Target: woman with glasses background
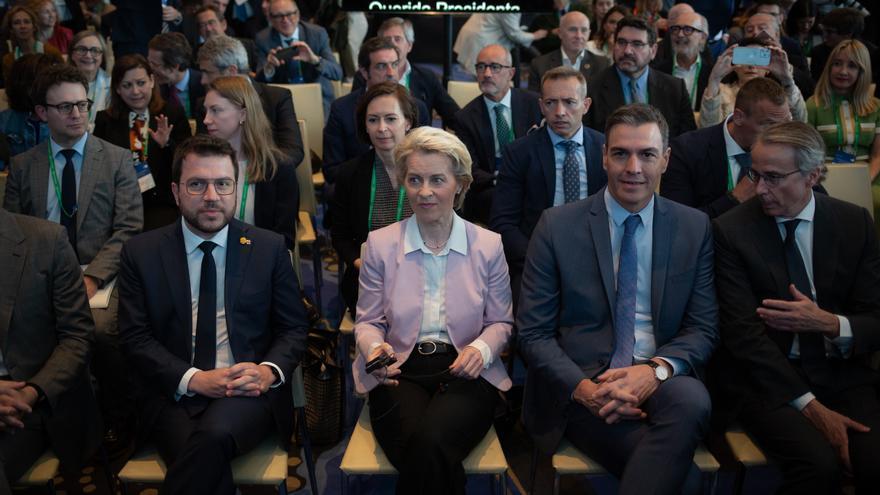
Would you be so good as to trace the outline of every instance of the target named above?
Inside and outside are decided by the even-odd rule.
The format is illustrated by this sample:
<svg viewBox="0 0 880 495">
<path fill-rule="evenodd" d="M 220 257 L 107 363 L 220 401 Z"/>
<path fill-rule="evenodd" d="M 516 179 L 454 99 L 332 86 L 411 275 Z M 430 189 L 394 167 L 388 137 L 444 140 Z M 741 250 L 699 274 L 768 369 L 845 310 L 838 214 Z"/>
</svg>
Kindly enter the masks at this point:
<svg viewBox="0 0 880 495">
<path fill-rule="evenodd" d="M 272 131 L 258 94 L 247 78 L 239 76 L 225 76 L 213 80 L 208 86 L 204 102 L 205 113 L 204 122 L 209 135 L 229 142 L 238 157 L 238 176 L 236 180 L 237 205 L 234 213 L 236 219 L 281 234 L 285 239 L 289 249 L 293 248 L 299 202 L 299 192 L 296 174 L 296 164 L 287 161 L 274 143 Z"/>
<path fill-rule="evenodd" d="M 67 27 L 61 26 L 57 9 L 53 0 L 35 0 L 30 5 L 37 15 L 38 21 L 38 38 L 45 43 L 55 47 L 63 54 L 68 54 L 68 50 L 73 36 L 73 31 Z"/>
<path fill-rule="evenodd" d="M 76 34 L 71 41 L 68 62 L 81 71 L 89 82 L 88 97 L 93 103 L 89 115 L 89 124 L 93 127 L 97 113 L 105 109 L 109 106 L 111 98 L 111 77 L 105 72 L 106 60 L 105 56 L 106 48 L 103 38 L 99 33 L 86 30 Z"/>
<path fill-rule="evenodd" d="M 171 168 L 175 146 L 191 135 L 191 129 L 181 106 L 163 100 L 160 94 L 148 62 L 142 55 L 127 55 L 117 60 L 112 73 L 110 105 L 104 110 L 97 113 L 94 126 L 94 135 L 120 147 L 130 150 L 137 171 L 143 199 L 144 213 L 144 231 L 151 230 L 175 221 L 178 216 L 178 210 L 171 192 Z"/>
<path fill-rule="evenodd" d="M 58 56 L 47 54 L 29 54 L 20 58 L 13 63 L 11 74 L 5 89 L 9 108 L 0 112 L 0 170 L 4 170 L 11 157 L 23 152 L 44 141 L 49 135 L 48 126 L 34 112 L 34 105 L 30 95 L 36 76 L 46 68 L 50 66 L 63 63 L 62 59 Z"/>
<path fill-rule="evenodd" d="M 9 37 L 5 44 L 6 52 L 2 59 L 3 81 L 8 80 L 12 67 L 13 62 L 25 54 L 34 53 L 44 53 L 61 57 L 61 52 L 52 45 L 45 44 L 37 38 L 38 19 L 36 13 L 28 7 L 16 6 L 8 10 L 4 17 L 0 31 L 7 33 Z"/>
</svg>

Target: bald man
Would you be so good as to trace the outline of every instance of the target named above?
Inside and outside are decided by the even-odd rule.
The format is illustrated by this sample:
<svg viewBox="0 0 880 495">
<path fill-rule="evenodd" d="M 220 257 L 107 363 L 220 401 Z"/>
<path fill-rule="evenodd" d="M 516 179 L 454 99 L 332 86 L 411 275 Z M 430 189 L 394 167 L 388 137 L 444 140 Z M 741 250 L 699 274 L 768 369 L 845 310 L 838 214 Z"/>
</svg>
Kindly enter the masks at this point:
<svg viewBox="0 0 880 495">
<path fill-rule="evenodd" d="M 709 75 L 714 64 L 711 54 L 706 50 L 708 23 L 702 15 L 692 11 L 678 14 L 674 21 L 670 18 L 667 38 L 671 44 L 672 56 L 658 60 L 651 65 L 658 70 L 682 79 L 685 83 L 691 104 L 691 108 L 695 111 L 699 111 L 703 93 L 708 83 Z"/>
<path fill-rule="evenodd" d="M 544 73 L 553 68 L 561 66 L 571 67 L 581 72 L 589 84 L 592 76 L 608 67 L 610 63 L 607 58 L 592 53 L 585 48 L 590 36 L 590 20 L 584 13 L 577 11 L 571 11 L 563 16 L 560 21 L 558 34 L 561 41 L 561 47 L 532 60 L 529 73 L 529 90 L 540 93 L 541 87 L 540 81 Z"/>
<path fill-rule="evenodd" d="M 590 15 L 589 3 L 578 0 L 553 0 L 554 12 L 539 15 L 534 18 L 529 27 L 530 32 L 540 29 L 548 30 L 548 34 L 546 38 L 533 42 L 532 46 L 542 54 L 550 53 L 559 49 L 561 44 L 561 35 L 556 34 L 556 29 L 560 27 L 562 17 L 571 12 L 579 12 L 585 15 Z"/>
</svg>

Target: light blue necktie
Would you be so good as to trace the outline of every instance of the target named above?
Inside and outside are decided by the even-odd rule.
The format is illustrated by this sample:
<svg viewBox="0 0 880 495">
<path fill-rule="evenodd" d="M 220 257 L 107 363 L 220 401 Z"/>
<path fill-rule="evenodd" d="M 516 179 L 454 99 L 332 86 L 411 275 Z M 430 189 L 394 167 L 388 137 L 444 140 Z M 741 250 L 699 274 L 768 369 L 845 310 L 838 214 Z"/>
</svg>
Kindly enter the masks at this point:
<svg viewBox="0 0 880 495">
<path fill-rule="evenodd" d="M 615 322 L 614 329 L 615 343 L 610 368 L 618 368 L 631 366 L 633 361 L 635 313 L 637 286 L 637 249 L 635 239 L 635 232 L 642 219 L 637 215 L 630 215 L 624 222 L 625 228 L 620 247 L 617 281 L 617 291 L 615 309 Z"/>
</svg>

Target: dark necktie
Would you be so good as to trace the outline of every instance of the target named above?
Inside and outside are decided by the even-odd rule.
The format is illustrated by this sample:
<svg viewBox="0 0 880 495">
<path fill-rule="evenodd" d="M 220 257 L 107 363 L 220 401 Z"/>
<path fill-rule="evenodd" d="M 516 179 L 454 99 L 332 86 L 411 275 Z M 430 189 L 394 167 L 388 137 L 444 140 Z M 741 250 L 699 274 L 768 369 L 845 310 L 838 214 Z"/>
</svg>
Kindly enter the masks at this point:
<svg viewBox="0 0 880 495">
<path fill-rule="evenodd" d="M 561 142 L 566 150 L 566 152 L 563 163 L 563 182 L 564 202 L 567 203 L 580 200 L 580 184 L 578 160 L 576 152 L 579 143 L 569 140 Z"/>
<path fill-rule="evenodd" d="M 180 97 L 178 88 L 174 85 L 169 86 L 169 101 L 174 104 L 181 107 L 183 110 L 183 105 Z"/>
<path fill-rule="evenodd" d="M 496 120 L 496 135 L 499 146 L 499 150 L 504 148 L 508 144 L 513 141 L 513 135 L 505 117 L 504 112 L 505 107 L 501 104 L 494 105 L 494 109 Z"/>
<path fill-rule="evenodd" d="M 215 262 L 211 253 L 217 245 L 210 241 L 204 241 L 198 246 L 203 252 L 201 271 L 194 356 L 193 366 L 201 370 L 211 370 L 215 368 L 216 352 L 216 323 L 217 319 L 216 296 L 217 287 Z"/>
<path fill-rule="evenodd" d="M 644 103 L 642 96 L 638 88 L 636 79 L 629 78 L 629 86 L 631 98 L 631 103 Z"/>
<path fill-rule="evenodd" d="M 737 179 L 737 183 L 743 179 L 748 173 L 752 165 L 752 161 L 751 156 L 749 152 L 746 152 L 735 155 L 734 158 L 740 166 L 740 170 Z"/>
<path fill-rule="evenodd" d="M 635 239 L 635 232 L 641 221 L 640 215 L 631 215 L 624 221 L 624 232 L 621 242 L 618 265 L 616 302 L 614 310 L 615 316 L 614 335 L 615 339 L 614 350 L 609 367 L 616 368 L 631 366 L 633 361 L 635 313 L 637 288 L 637 249 Z"/>
<path fill-rule="evenodd" d="M 790 283 L 794 284 L 797 289 L 806 296 L 813 300 L 811 287 L 802 256 L 797 246 L 795 231 L 801 219 L 794 219 L 782 223 L 786 229 L 786 238 L 784 244 L 786 263 Z M 804 369 L 813 380 L 826 374 L 826 362 L 824 340 L 821 333 L 808 331 L 798 333 L 801 359 Z"/>
<path fill-rule="evenodd" d="M 75 167 L 73 161 L 75 150 L 70 149 L 60 151 L 65 158 L 65 164 L 62 174 L 60 223 L 67 229 L 69 240 L 75 251 L 77 246 L 77 234 L 76 230 L 77 218 L 77 191 L 75 173 Z"/>
</svg>

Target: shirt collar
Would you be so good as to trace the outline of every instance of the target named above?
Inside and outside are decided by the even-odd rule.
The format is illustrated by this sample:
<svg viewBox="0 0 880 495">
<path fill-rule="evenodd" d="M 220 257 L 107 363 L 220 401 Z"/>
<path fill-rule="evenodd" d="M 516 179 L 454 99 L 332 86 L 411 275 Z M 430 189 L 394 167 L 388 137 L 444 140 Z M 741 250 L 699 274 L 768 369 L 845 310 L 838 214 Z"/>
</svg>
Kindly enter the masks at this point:
<svg viewBox="0 0 880 495">
<path fill-rule="evenodd" d="M 564 49 L 560 46 L 560 52 L 562 57 L 563 65 L 567 60 L 570 64 L 579 66 L 582 60 L 587 49 L 582 50 L 573 61 L 568 59 L 568 57 Z"/>
<path fill-rule="evenodd" d="M 484 95 L 483 98 L 489 110 L 493 110 L 496 105 L 503 104 L 506 108 L 511 108 L 511 95 L 512 91 L 509 87 L 507 91 L 501 101 L 497 102 L 489 98 Z"/>
<path fill-rule="evenodd" d="M 229 226 L 227 224 L 224 228 L 217 232 L 209 239 L 205 239 L 192 232 L 192 231 L 183 218 L 181 218 L 182 231 L 183 233 L 185 249 L 187 256 L 193 253 L 203 241 L 210 241 L 225 249 L 227 243 Z"/>
<path fill-rule="evenodd" d="M 810 191 L 810 199 L 806 205 L 798 214 L 791 218 L 783 217 L 780 216 L 774 217 L 777 224 L 778 224 L 794 219 L 799 219 L 805 222 L 812 222 L 814 218 L 815 212 L 815 197 L 812 191 Z"/>
<path fill-rule="evenodd" d="M 467 241 L 467 236 L 464 222 L 453 210 L 453 223 L 449 239 L 446 245 L 439 255 L 446 255 L 450 251 L 455 251 L 463 255 L 467 255 L 468 250 Z M 404 238 L 404 255 L 419 250 L 427 254 L 434 254 L 424 244 L 422 237 L 418 228 L 417 219 L 413 216 L 406 220 L 406 224 Z"/>
<path fill-rule="evenodd" d="M 186 69 L 183 78 L 179 82 L 174 85 L 178 90 L 180 92 L 184 92 L 187 90 L 191 75 L 191 69 Z"/>
<path fill-rule="evenodd" d="M 84 156 L 84 150 L 85 144 L 88 138 L 88 131 L 69 149 L 75 150 L 80 156 Z M 58 144 L 50 137 L 50 145 L 52 152 L 53 157 L 58 155 L 64 149 Z"/>
<path fill-rule="evenodd" d="M 279 37 L 280 38 L 282 42 L 286 42 L 288 40 L 292 40 L 299 41 L 299 25 L 298 23 L 293 33 L 289 36 L 287 36 L 280 32 L 277 32 Z"/>
<path fill-rule="evenodd" d="M 622 227 L 626 219 L 631 215 L 637 215 L 641 217 L 642 225 L 650 231 L 652 227 L 655 199 L 653 195 L 648 204 L 643 209 L 638 212 L 632 213 L 619 204 L 606 187 L 604 193 L 604 200 L 608 214 L 614 223 L 618 228 Z"/>
<path fill-rule="evenodd" d="M 723 125 L 723 132 L 727 156 L 729 158 L 731 158 L 741 154 L 747 153 L 733 138 L 730 134 L 728 128 L 728 123 L 732 117 L 732 113 L 724 120 Z"/>
<path fill-rule="evenodd" d="M 560 142 L 567 141 L 565 138 L 555 133 L 549 125 L 546 126 L 551 142 L 552 146 L 555 148 Z M 583 147 L 583 136 L 582 125 L 569 140 L 577 143 Z"/>
<path fill-rule="evenodd" d="M 646 66 L 644 72 L 636 79 L 639 90 L 643 92 L 646 87 L 646 83 L 650 69 L 650 66 Z M 622 82 L 626 83 L 632 78 L 624 73 L 615 65 L 615 69 L 617 72 Z"/>
</svg>

